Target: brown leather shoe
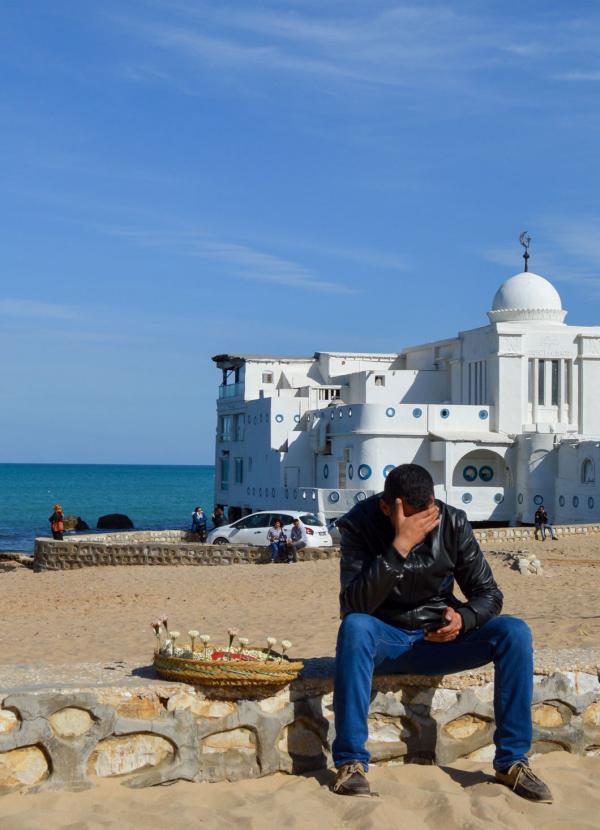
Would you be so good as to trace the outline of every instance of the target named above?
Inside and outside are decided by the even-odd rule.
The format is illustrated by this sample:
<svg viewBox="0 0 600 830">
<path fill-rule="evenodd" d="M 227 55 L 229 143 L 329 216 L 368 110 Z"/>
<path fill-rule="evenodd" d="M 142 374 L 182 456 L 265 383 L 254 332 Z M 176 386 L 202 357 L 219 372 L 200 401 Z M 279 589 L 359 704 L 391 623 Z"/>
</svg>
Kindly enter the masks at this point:
<svg viewBox="0 0 600 830">
<path fill-rule="evenodd" d="M 549 789 L 532 771 L 528 764 L 519 761 L 506 770 L 500 771 L 496 771 L 495 775 L 497 780 L 509 787 L 518 795 L 524 798 L 541 803 L 553 803 L 553 797 Z"/>
<path fill-rule="evenodd" d="M 363 765 L 359 762 L 349 762 L 338 768 L 335 782 L 332 787 L 332 792 L 342 795 L 365 797 L 369 797 L 371 794 L 370 788 Z"/>
</svg>

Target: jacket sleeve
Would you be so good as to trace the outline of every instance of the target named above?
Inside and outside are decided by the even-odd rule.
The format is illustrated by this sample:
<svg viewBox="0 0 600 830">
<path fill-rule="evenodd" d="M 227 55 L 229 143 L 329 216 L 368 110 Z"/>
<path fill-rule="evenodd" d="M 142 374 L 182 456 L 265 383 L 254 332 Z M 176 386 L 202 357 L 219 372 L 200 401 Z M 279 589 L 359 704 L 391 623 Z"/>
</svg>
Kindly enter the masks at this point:
<svg viewBox="0 0 600 830">
<path fill-rule="evenodd" d="M 348 523 L 340 527 L 341 533 L 341 553 L 340 576 L 341 583 L 340 598 L 341 617 L 353 612 L 372 614 L 386 598 L 399 580 L 403 578 L 404 561 L 392 545 L 375 557 L 368 551 L 359 534 Z"/>
<path fill-rule="evenodd" d="M 503 596 L 493 576 L 491 569 L 484 556 L 464 512 L 460 511 L 457 516 L 456 526 L 457 546 L 457 556 L 455 570 L 455 578 L 461 590 L 467 599 L 467 603 L 457 609 L 463 619 L 465 632 L 480 627 L 501 612 L 503 601 Z"/>
</svg>

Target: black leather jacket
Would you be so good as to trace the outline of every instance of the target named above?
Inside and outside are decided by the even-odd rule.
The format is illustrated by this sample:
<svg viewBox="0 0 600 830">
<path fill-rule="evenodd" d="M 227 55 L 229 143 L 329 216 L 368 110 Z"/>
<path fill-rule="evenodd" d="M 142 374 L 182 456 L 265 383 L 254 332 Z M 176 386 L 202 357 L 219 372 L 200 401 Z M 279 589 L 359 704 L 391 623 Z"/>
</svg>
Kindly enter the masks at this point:
<svg viewBox="0 0 600 830">
<path fill-rule="evenodd" d="M 436 500 L 440 513 L 438 527 L 404 559 L 393 546 L 394 531 L 390 521 L 381 511 L 379 505 L 380 495 L 375 495 L 356 505 L 337 523 L 341 533 L 341 584 L 340 601 L 342 617 L 353 612 L 368 613 L 396 627 L 408 629 L 434 629 L 443 624 L 444 609 L 449 606 L 457 610 L 463 618 L 465 632 L 481 626 L 501 611 L 503 598 L 464 512 Z M 453 595 L 454 579 L 467 599 L 466 604 Z"/>
</svg>

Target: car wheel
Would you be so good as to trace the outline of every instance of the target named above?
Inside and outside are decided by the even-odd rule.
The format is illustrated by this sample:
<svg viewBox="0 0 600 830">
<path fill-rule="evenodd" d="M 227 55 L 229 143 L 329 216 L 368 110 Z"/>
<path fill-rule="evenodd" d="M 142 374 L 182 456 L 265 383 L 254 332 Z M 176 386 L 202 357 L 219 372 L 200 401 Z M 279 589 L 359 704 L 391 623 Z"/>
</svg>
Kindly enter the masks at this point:
<svg viewBox="0 0 600 830">
<path fill-rule="evenodd" d="M 228 543 L 228 539 L 227 539 L 223 537 L 219 537 L 214 540 L 212 544 L 217 545 L 224 545 Z"/>
</svg>

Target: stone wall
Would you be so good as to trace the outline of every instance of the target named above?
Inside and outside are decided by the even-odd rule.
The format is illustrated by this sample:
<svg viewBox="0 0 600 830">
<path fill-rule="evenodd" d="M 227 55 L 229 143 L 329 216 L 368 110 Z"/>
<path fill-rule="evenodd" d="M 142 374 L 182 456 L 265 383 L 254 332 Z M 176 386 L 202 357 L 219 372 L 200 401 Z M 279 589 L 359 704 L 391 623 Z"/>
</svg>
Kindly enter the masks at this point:
<svg viewBox="0 0 600 830">
<path fill-rule="evenodd" d="M 0 792 L 28 789 L 82 789 L 105 777 L 120 777 L 128 786 L 141 787 L 179 779 L 208 782 L 258 777 L 279 771 L 297 774 L 331 765 L 331 746 L 334 735 L 332 700 L 332 659 L 308 660 L 303 677 L 271 697 L 254 701 L 230 701 L 210 699 L 191 686 L 151 679 L 151 670 L 136 670 L 137 677 L 124 665 L 85 667 L 85 677 L 97 677 L 77 685 L 78 666 L 69 667 L 64 678 L 20 678 L 17 666 L 12 681 L 7 679 L 11 672 L 4 666 L 4 691 L 0 691 Z M 485 762 L 493 757 L 493 673 L 488 669 L 437 678 L 383 675 L 374 679 L 369 718 L 369 747 L 374 763 L 419 761 L 448 764 L 463 756 Z M 581 755 L 600 754 L 600 649 L 537 653 L 533 706 L 534 740 L 532 752 L 565 751 Z"/>
<path fill-rule="evenodd" d="M 125 533 L 80 537 L 59 541 L 43 538 L 36 538 L 33 565 L 35 571 L 75 569 L 88 566 L 119 565 L 206 565 L 265 564 L 270 562 L 270 552 L 268 548 L 243 545 L 209 545 L 176 540 L 170 541 L 147 539 L 127 539 L 123 537 L 134 536 L 139 537 L 141 533 L 133 534 Z M 339 547 L 307 548 L 298 552 L 298 561 L 339 558 Z"/>
<path fill-rule="evenodd" d="M 473 532 L 478 541 L 483 543 L 498 540 L 534 540 L 534 535 L 535 527 L 524 526 L 522 527 L 488 528 L 482 529 L 477 529 Z M 600 524 L 578 524 L 576 525 L 559 525 L 553 526 L 559 539 L 577 534 L 581 535 L 600 534 Z"/>
</svg>

